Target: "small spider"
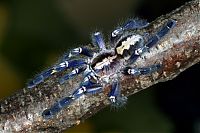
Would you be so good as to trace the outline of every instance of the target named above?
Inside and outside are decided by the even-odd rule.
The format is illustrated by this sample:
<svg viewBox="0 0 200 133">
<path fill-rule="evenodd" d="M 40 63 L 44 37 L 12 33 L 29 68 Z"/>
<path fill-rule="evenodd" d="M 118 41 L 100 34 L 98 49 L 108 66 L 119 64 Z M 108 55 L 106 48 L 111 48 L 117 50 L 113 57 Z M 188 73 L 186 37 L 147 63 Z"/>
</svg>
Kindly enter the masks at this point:
<svg viewBox="0 0 200 133">
<path fill-rule="evenodd" d="M 141 55 L 157 44 L 158 41 L 164 36 L 175 26 L 176 22 L 175 20 L 170 20 L 155 34 L 148 39 L 141 35 L 134 32 L 135 30 L 145 28 L 150 24 L 145 21 L 138 19 L 131 19 L 121 26 L 114 30 L 111 34 L 111 43 L 114 47 L 107 49 L 104 42 L 102 34 L 99 32 L 94 33 L 92 37 L 93 43 L 97 45 L 99 49 L 98 51 L 93 51 L 87 48 L 81 47 L 73 49 L 67 54 L 64 57 L 63 61 L 57 65 L 43 72 L 28 84 L 28 88 L 32 88 L 39 84 L 49 77 L 54 74 L 62 71 L 68 68 L 75 68 L 74 70 L 60 78 L 59 83 L 64 84 L 67 80 L 72 78 L 79 74 L 83 73 L 84 76 L 79 88 L 78 88 L 69 96 L 62 99 L 54 104 L 51 108 L 47 109 L 42 113 L 43 117 L 47 118 L 51 117 L 57 113 L 63 108 L 67 106 L 76 99 L 83 95 L 90 94 L 95 94 L 101 92 L 104 88 L 106 86 L 111 84 L 112 86 L 110 91 L 108 97 L 111 103 L 116 106 L 120 106 L 125 102 L 127 98 L 121 96 L 119 83 L 120 79 L 123 75 L 129 75 L 136 76 L 149 74 L 155 72 L 159 70 L 162 64 L 154 64 L 150 66 L 142 68 L 133 68 L 129 66 L 135 62 Z M 83 59 L 70 60 L 71 58 L 84 54 L 85 58 Z"/>
</svg>

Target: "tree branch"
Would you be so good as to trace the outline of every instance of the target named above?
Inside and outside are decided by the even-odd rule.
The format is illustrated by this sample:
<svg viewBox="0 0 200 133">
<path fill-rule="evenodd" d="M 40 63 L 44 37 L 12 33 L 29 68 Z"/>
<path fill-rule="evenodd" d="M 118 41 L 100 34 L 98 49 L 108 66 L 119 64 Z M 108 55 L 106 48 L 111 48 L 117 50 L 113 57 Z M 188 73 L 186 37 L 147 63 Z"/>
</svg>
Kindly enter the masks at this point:
<svg viewBox="0 0 200 133">
<path fill-rule="evenodd" d="M 107 95 L 110 89 L 110 85 L 106 87 L 103 92 L 95 95 L 86 95 L 81 97 L 62 110 L 51 119 L 44 119 L 41 114 L 45 109 L 49 108 L 57 101 L 63 97 L 69 96 L 79 85 L 83 77 L 80 75 L 61 86 L 58 82 L 58 80 L 65 72 L 61 72 L 52 76 L 52 77 L 46 80 L 32 89 L 25 88 L 5 99 L 0 101 L 0 132 L 60 132 L 80 123 L 89 117 L 93 115 L 110 104 Z M 139 58 L 133 66 L 142 67 L 149 66 L 150 64 L 159 63 L 163 63 L 163 68 L 159 71 L 151 75 L 140 76 L 136 77 L 126 76 L 122 77 L 121 83 L 122 95 L 127 96 L 132 95 L 157 83 L 173 79 L 183 71 L 193 65 L 199 62 L 200 58 L 200 5 L 199 0 L 194 0 L 164 16 L 159 17 L 153 22 L 152 22 L 148 28 L 142 30 L 141 32 L 155 33 L 160 27 L 170 19 L 173 19 L 177 21 L 176 27 L 172 29 L 168 35 L 161 39 L 157 47 L 151 49 L 149 53 L 144 53 L 145 58 Z"/>
</svg>

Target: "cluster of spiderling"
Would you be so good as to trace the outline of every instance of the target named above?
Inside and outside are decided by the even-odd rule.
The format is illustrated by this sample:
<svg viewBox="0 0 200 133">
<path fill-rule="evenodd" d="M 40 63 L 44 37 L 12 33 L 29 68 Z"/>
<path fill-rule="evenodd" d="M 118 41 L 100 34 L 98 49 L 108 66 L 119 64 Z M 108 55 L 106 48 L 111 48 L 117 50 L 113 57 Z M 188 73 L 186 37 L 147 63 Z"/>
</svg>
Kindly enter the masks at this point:
<svg viewBox="0 0 200 133">
<path fill-rule="evenodd" d="M 176 22 L 175 20 L 170 20 L 163 25 L 158 32 L 151 36 L 145 39 L 146 36 L 136 33 L 135 31 L 146 27 L 150 24 L 144 20 L 138 19 L 131 19 L 121 26 L 117 28 L 112 32 L 109 44 L 113 46 L 109 49 L 107 49 L 102 35 L 100 32 L 95 32 L 92 36 L 93 43 L 98 47 L 98 52 L 89 49 L 85 47 L 81 47 L 73 49 L 66 54 L 64 59 L 60 63 L 36 76 L 32 81 L 28 83 L 28 88 L 32 88 L 36 86 L 54 74 L 65 70 L 70 68 L 74 68 L 74 70 L 60 78 L 59 83 L 64 84 L 68 80 L 73 78 L 79 74 L 83 74 L 83 81 L 81 81 L 80 86 L 69 96 L 64 97 L 42 113 L 43 117 L 50 118 L 59 112 L 63 108 L 67 106 L 72 102 L 80 97 L 80 96 L 90 94 L 95 94 L 100 92 L 108 85 L 112 85 L 108 97 L 113 106 L 119 106 L 126 101 L 126 97 L 122 97 L 120 91 L 120 86 L 119 82 L 121 76 L 125 75 L 129 75 L 136 76 L 149 74 L 155 72 L 159 70 L 162 64 L 154 64 L 150 66 L 146 67 L 138 68 L 134 68 L 130 67 L 141 55 L 157 44 L 158 41 L 164 36 L 175 26 Z M 72 57 L 78 57 L 82 55 L 86 57 L 82 59 L 72 59 Z"/>
</svg>

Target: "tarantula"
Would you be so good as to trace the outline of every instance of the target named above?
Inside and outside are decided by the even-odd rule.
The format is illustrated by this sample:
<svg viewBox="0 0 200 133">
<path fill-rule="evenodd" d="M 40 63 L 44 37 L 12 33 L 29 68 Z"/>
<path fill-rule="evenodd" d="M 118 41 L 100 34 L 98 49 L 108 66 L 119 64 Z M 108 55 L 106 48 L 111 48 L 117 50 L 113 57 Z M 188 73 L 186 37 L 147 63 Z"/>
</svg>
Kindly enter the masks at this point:
<svg viewBox="0 0 200 133">
<path fill-rule="evenodd" d="M 74 77 L 79 74 L 83 73 L 83 80 L 80 84 L 80 87 L 75 90 L 71 95 L 64 98 L 54 104 L 51 108 L 47 109 L 42 113 L 43 117 L 48 118 L 59 112 L 62 108 L 67 106 L 76 99 L 83 95 L 88 94 L 93 94 L 98 93 L 104 89 L 104 87 L 110 84 L 112 85 L 108 98 L 112 104 L 118 106 L 123 103 L 126 99 L 126 97 L 122 97 L 120 91 L 120 86 L 119 82 L 122 75 L 129 75 L 136 76 L 149 74 L 159 70 L 162 64 L 154 64 L 150 66 L 141 68 L 133 68 L 129 66 L 135 62 L 141 55 L 157 44 L 158 41 L 164 36 L 175 26 L 176 22 L 175 20 L 170 20 L 156 33 L 149 38 L 146 38 L 146 36 L 136 33 L 133 31 L 147 27 L 149 23 L 143 20 L 137 19 L 131 19 L 121 26 L 115 29 L 111 34 L 111 38 L 110 43 L 113 47 L 109 49 L 106 48 L 104 40 L 102 34 L 99 32 L 95 32 L 92 36 L 93 44 L 97 45 L 99 50 L 95 51 L 89 49 L 85 47 L 81 47 L 73 49 L 66 54 L 62 62 L 55 66 L 43 72 L 37 76 L 28 84 L 28 88 L 32 88 L 39 84 L 49 77 L 55 73 L 57 73 L 69 68 L 75 68 L 74 70 L 60 78 L 59 83 L 64 84 L 68 80 Z M 83 59 L 70 59 L 73 57 L 78 57 L 80 54 L 86 57 Z"/>
</svg>

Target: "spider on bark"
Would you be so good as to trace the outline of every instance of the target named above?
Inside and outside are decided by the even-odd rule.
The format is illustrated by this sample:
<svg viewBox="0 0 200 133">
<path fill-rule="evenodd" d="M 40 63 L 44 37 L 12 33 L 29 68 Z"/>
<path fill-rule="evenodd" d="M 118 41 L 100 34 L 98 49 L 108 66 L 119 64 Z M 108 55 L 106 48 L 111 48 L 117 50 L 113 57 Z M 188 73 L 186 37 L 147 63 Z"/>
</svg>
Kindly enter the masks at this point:
<svg viewBox="0 0 200 133">
<path fill-rule="evenodd" d="M 81 47 L 73 49 L 66 54 L 61 62 L 53 67 L 43 72 L 37 76 L 32 81 L 28 83 L 28 88 L 32 88 L 36 86 L 55 73 L 63 71 L 70 68 L 74 68 L 74 70 L 60 78 L 59 83 L 64 84 L 68 80 L 74 77 L 79 74 L 83 74 L 83 80 L 80 84 L 80 87 L 75 90 L 71 95 L 64 98 L 54 104 L 51 108 L 47 109 L 42 113 L 43 117 L 47 118 L 51 117 L 57 113 L 63 108 L 67 106 L 72 102 L 80 97 L 80 96 L 90 94 L 95 94 L 101 92 L 104 88 L 106 86 L 110 84 L 112 85 L 110 92 L 108 95 L 108 97 L 111 103 L 116 106 L 119 106 L 124 103 L 127 99 L 126 97 L 122 97 L 120 91 L 120 86 L 119 82 L 121 76 L 125 75 L 129 75 L 136 76 L 150 74 L 159 70 L 162 64 L 154 64 L 147 67 L 137 68 L 130 67 L 142 54 L 146 52 L 151 48 L 155 46 L 159 40 L 169 32 L 175 25 L 176 21 L 171 19 L 163 25 L 157 33 L 148 38 L 144 35 L 139 34 L 134 31 L 147 27 L 149 23 L 143 20 L 139 19 L 131 19 L 121 26 L 115 29 L 111 34 L 111 38 L 109 44 L 113 45 L 107 50 L 102 34 L 99 32 L 95 32 L 92 36 L 93 44 L 98 47 L 98 51 L 94 51 L 89 49 L 85 47 Z M 86 57 L 82 59 L 72 59 L 72 57 L 78 57 L 82 55 Z"/>
</svg>

